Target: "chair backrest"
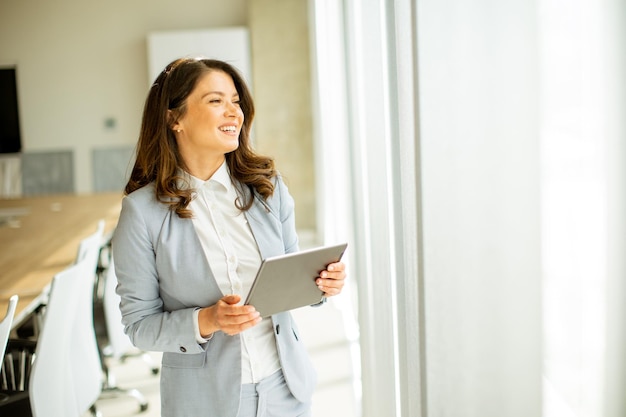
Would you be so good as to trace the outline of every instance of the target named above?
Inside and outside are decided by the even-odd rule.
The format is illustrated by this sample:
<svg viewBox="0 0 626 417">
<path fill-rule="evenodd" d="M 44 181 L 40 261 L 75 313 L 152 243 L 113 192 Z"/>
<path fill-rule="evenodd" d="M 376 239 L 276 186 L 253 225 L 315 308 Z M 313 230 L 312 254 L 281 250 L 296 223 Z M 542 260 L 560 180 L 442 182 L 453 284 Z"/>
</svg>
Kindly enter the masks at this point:
<svg viewBox="0 0 626 417">
<path fill-rule="evenodd" d="M 73 335 L 75 346 L 82 347 L 75 351 L 73 357 L 79 366 L 72 368 L 75 372 L 77 396 L 80 410 L 86 410 L 95 403 L 101 392 L 103 379 L 101 359 L 96 337 L 93 318 L 94 292 L 99 257 L 103 242 L 104 220 L 98 223 L 97 229 L 94 233 L 81 241 L 80 246 L 83 250 L 82 257 L 79 262 L 86 261 L 81 276 L 80 294 L 76 291 L 79 303 L 77 315 L 75 321 L 76 331 Z"/>
<path fill-rule="evenodd" d="M 29 389 L 31 408 L 34 417 L 51 416 L 80 417 L 94 404 L 102 391 L 103 381 L 102 369 L 93 324 L 93 291 L 99 250 L 99 246 L 88 244 L 80 259 L 74 264 L 56 275 L 53 279 L 46 311 L 35 353 L 36 355 L 29 381 Z M 96 233 L 86 238 L 93 242 L 102 238 L 102 230 L 98 229 Z"/>
<path fill-rule="evenodd" d="M 74 390 L 75 383 L 72 369 L 74 360 L 73 355 L 74 350 L 72 333 L 76 331 L 74 323 L 76 313 L 78 309 L 78 297 L 73 296 L 75 289 L 80 287 L 81 275 L 84 263 L 80 263 L 71 266 L 67 269 L 59 273 L 53 278 L 46 312 L 35 352 L 36 356 L 32 368 L 29 381 L 29 395 L 33 417 L 42 417 L 48 415 L 75 417 L 80 415 Z"/>
<path fill-rule="evenodd" d="M 93 250 L 97 247 L 98 252 L 103 244 L 104 229 L 105 225 L 105 220 L 98 220 L 96 232 L 89 236 L 83 239 L 79 244 L 76 258 L 76 262 L 80 261 L 84 257 L 88 251 Z"/>
<path fill-rule="evenodd" d="M 12 325 L 18 300 L 18 295 L 14 295 L 10 297 L 7 312 L 4 318 L 0 323 L 0 369 L 2 369 L 4 355 L 11 330 Z"/>
<path fill-rule="evenodd" d="M 105 273 L 105 279 L 103 293 L 103 307 L 107 334 L 111 351 L 111 356 L 115 358 L 119 358 L 130 351 L 133 346 L 129 338 L 124 332 L 123 326 L 121 322 L 122 318 L 121 312 L 119 306 L 121 300 L 119 296 L 116 292 L 117 280 L 114 267 L 114 261 L 111 255 L 109 259 L 109 263 Z"/>
</svg>

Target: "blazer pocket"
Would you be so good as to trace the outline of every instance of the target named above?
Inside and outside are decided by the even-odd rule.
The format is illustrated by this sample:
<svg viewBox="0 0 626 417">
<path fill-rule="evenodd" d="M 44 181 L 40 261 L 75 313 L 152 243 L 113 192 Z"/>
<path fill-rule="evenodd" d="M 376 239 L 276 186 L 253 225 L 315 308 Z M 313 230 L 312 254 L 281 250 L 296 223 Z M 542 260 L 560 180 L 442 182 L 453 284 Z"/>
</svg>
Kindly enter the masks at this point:
<svg viewBox="0 0 626 417">
<path fill-rule="evenodd" d="M 197 354 L 183 354 L 168 352 L 163 353 L 162 361 L 162 365 L 166 367 L 177 368 L 200 368 L 204 366 L 206 359 L 206 352 L 202 352 Z"/>
</svg>

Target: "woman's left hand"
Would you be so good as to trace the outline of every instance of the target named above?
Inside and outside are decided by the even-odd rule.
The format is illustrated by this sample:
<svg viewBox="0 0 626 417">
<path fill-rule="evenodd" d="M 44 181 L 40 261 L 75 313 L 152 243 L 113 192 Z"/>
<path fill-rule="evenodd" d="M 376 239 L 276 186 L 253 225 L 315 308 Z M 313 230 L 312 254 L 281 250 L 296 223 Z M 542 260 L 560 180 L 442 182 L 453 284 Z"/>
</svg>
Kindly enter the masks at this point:
<svg viewBox="0 0 626 417">
<path fill-rule="evenodd" d="M 341 262 L 337 262 L 328 265 L 326 270 L 320 272 L 320 277 L 316 278 L 316 283 L 319 289 L 324 292 L 324 296 L 328 297 L 338 295 L 344 286 L 346 277 L 345 268 L 345 264 Z"/>
</svg>

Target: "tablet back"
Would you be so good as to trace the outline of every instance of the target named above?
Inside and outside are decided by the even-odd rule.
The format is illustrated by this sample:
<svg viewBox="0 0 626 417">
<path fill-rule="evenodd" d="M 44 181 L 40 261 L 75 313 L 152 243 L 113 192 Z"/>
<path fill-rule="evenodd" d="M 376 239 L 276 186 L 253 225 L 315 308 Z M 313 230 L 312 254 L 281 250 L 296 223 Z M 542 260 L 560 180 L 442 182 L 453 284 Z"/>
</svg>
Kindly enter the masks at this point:
<svg viewBox="0 0 626 417">
<path fill-rule="evenodd" d="M 267 317 L 273 314 L 305 306 L 316 304 L 322 301 L 323 294 L 315 284 L 315 280 L 328 264 L 338 262 L 341 258 L 347 246 L 346 242 L 341 244 L 315 248 L 269 258 L 263 260 L 245 303 L 254 306 L 260 312 L 262 317 Z"/>
</svg>

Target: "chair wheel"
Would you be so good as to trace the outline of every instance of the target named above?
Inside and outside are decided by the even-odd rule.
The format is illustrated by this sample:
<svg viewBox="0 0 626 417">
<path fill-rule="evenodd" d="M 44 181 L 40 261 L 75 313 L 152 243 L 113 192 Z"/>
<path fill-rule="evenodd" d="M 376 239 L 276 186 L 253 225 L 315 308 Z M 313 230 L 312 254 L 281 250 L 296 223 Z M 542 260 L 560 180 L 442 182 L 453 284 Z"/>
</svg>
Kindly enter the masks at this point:
<svg viewBox="0 0 626 417">
<path fill-rule="evenodd" d="M 153 374 L 153 375 L 157 375 L 159 372 L 159 368 L 152 368 L 152 370 L 151 370 Z"/>
<path fill-rule="evenodd" d="M 147 410 L 148 408 L 148 403 L 144 403 L 146 404 L 140 404 L 140 412 L 143 412 Z"/>
</svg>

